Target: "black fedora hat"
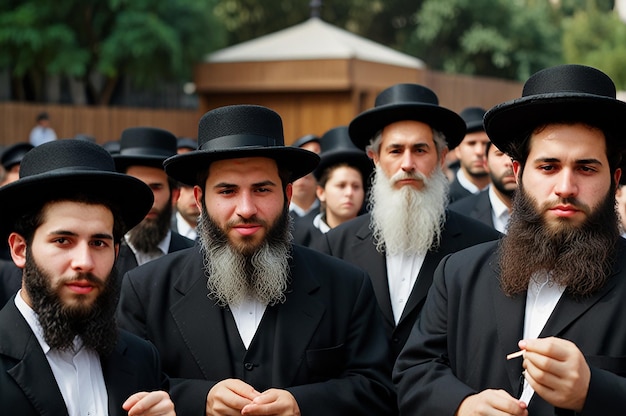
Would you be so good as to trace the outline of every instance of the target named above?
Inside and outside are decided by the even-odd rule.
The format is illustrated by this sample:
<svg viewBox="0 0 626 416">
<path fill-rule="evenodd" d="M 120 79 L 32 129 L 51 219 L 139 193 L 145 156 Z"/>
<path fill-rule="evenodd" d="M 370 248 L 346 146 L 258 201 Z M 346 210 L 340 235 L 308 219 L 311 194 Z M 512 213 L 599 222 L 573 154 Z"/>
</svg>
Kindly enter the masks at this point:
<svg viewBox="0 0 626 416">
<path fill-rule="evenodd" d="M 135 165 L 163 168 L 163 163 L 167 158 L 177 154 L 177 138 L 171 132 L 159 128 L 149 127 L 134 127 L 123 130 L 121 136 L 119 153 L 113 155 L 115 161 L 116 167 L 119 172 L 125 172 L 128 167 Z"/>
<path fill-rule="evenodd" d="M 615 134 L 621 138 L 626 131 L 626 103 L 616 99 L 616 89 L 614 83 L 606 74 L 592 67 L 572 64 L 567 64 L 544 69 L 531 76 L 524 85 L 522 97 L 496 105 L 485 114 L 484 121 L 485 129 L 491 140 L 500 150 L 515 158 L 521 157 L 516 150 L 521 142 L 537 127 L 543 124 L 553 122 L 581 121 Z M 623 150 L 626 141 L 617 144 Z"/>
<path fill-rule="evenodd" d="M 308 134 L 299 138 L 293 142 L 291 146 L 299 148 L 311 142 L 315 142 L 319 143 L 321 139 L 317 136 L 313 134 Z"/>
<path fill-rule="evenodd" d="M 64 196 L 83 194 L 101 196 L 111 201 L 119 207 L 126 231 L 140 222 L 151 208 L 153 201 L 153 194 L 149 187 L 136 178 L 117 172 L 111 155 L 99 145 L 90 142 L 71 139 L 66 139 L 46 143 L 36 147 L 27 153 L 21 161 L 19 180 L 0 187 L 0 225 L 0 237 L 5 238 L 11 231 L 15 221 L 19 216 L 29 209 Z"/>
<path fill-rule="evenodd" d="M 168 159 L 164 162 L 166 172 L 175 179 L 187 185 L 195 185 L 197 173 L 207 169 L 211 162 L 218 160 L 251 157 L 266 157 L 276 160 L 277 164 L 291 172 L 291 182 L 311 172 L 319 162 L 319 156 L 307 150 L 284 145 L 283 127 L 281 118 L 277 113 L 266 107 L 254 105 L 234 105 L 214 109 L 204 114 L 199 123 L 198 134 L 198 150 L 175 156 Z"/>
<path fill-rule="evenodd" d="M 0 157 L 0 163 L 6 170 L 10 170 L 13 166 L 20 163 L 26 153 L 34 148 L 32 144 L 25 142 L 21 142 L 12 145 L 6 148 L 2 153 Z"/>
<path fill-rule="evenodd" d="M 466 134 L 479 131 L 484 131 L 483 120 L 484 115 L 487 111 L 483 108 L 479 107 L 468 107 L 461 111 L 460 116 L 464 121 L 466 125 Z"/>
<path fill-rule="evenodd" d="M 357 116 L 349 125 L 349 133 L 352 140 L 357 147 L 365 149 L 375 134 L 389 124 L 400 121 L 409 120 L 419 121 L 427 124 L 445 135 L 449 150 L 455 147 L 463 140 L 465 133 L 465 123 L 458 114 L 446 108 L 439 106 L 438 98 L 434 92 L 428 88 L 418 84 L 396 84 L 382 91 L 376 98 L 374 108 L 365 111 Z"/>
<path fill-rule="evenodd" d="M 374 164 L 364 151 L 356 147 L 352 142 L 349 135 L 347 126 L 339 126 L 328 131 L 321 137 L 320 142 L 321 151 L 320 156 L 320 162 L 314 171 L 315 178 L 319 180 L 326 169 L 335 165 L 345 163 L 358 169 L 361 173 L 363 179 L 364 185 L 368 183 L 368 180 L 373 170 Z"/>
</svg>

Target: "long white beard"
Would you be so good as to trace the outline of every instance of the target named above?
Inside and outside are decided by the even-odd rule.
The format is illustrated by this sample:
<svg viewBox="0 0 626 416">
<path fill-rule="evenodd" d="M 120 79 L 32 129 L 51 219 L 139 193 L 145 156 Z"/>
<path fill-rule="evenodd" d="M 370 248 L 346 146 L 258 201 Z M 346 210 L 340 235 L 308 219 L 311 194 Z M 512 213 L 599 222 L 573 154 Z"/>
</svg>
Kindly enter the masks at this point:
<svg viewBox="0 0 626 416">
<path fill-rule="evenodd" d="M 269 238 L 257 249 L 250 255 L 245 255 L 230 244 L 226 236 L 216 223 L 211 220 L 204 209 L 198 223 L 199 243 L 203 254 L 204 266 L 210 297 L 216 300 L 218 305 L 222 306 L 239 304 L 247 299 L 255 299 L 264 305 L 272 305 L 284 302 L 286 298 L 285 294 L 290 280 L 289 260 L 291 256 L 291 235 L 289 231 L 289 225 L 284 225 L 284 230 L 279 230 L 275 238 Z M 289 217 L 285 217 L 283 221 L 288 221 Z"/>
<path fill-rule="evenodd" d="M 369 199 L 371 218 L 370 226 L 374 235 L 374 241 L 379 252 L 394 255 L 405 253 L 412 254 L 425 254 L 429 249 L 438 247 L 443 226 L 445 222 L 449 183 L 439 164 L 428 179 L 418 171 L 412 174 L 400 171 L 389 180 L 378 165 L 374 176 Z M 411 186 L 403 186 L 399 189 L 394 189 L 393 184 L 399 180 L 410 178 L 420 179 L 425 184 L 421 191 Z"/>
</svg>

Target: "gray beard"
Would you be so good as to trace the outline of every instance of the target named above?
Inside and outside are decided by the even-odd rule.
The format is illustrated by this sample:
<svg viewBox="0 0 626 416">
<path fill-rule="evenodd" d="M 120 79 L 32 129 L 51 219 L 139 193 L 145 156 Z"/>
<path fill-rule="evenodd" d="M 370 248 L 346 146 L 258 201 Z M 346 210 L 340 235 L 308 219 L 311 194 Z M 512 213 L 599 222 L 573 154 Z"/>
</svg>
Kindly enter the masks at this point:
<svg viewBox="0 0 626 416">
<path fill-rule="evenodd" d="M 397 174 L 389 180 L 378 165 L 373 178 L 369 201 L 371 216 L 370 228 L 372 229 L 377 250 L 388 255 L 409 254 L 425 254 L 429 249 L 438 247 L 441 236 L 441 231 L 445 222 L 449 183 L 439 164 L 428 179 L 418 171 L 411 175 L 404 173 Z M 393 183 L 402 178 L 410 176 L 420 179 L 424 182 L 424 188 L 420 191 L 408 185 L 398 189 L 393 189 Z"/>
<path fill-rule="evenodd" d="M 286 298 L 285 293 L 290 282 L 290 274 L 289 261 L 291 257 L 291 247 L 292 236 L 290 230 L 290 218 L 286 210 L 270 229 L 267 236 L 260 246 L 255 249 L 250 253 L 245 253 L 230 244 L 227 236 L 215 221 L 210 218 L 204 205 L 197 226 L 199 246 L 203 255 L 204 267 L 210 298 L 214 299 L 219 306 L 237 305 L 248 299 L 253 299 L 265 305 L 273 305 L 284 302 Z"/>
</svg>

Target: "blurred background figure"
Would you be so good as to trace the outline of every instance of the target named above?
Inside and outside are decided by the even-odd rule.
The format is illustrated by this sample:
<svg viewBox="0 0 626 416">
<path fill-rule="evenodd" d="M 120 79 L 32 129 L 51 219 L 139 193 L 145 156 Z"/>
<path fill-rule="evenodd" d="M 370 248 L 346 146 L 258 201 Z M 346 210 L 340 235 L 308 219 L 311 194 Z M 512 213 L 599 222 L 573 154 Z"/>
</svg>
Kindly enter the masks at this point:
<svg viewBox="0 0 626 416">
<path fill-rule="evenodd" d="M 510 216 L 513 195 L 517 187 L 512 165 L 511 158 L 489 142 L 487 146 L 485 164 L 486 170 L 490 178 L 491 182 L 487 189 L 459 200 L 449 205 L 449 209 L 476 219 L 494 228 L 501 233 L 505 233 Z"/>
<path fill-rule="evenodd" d="M 294 181 L 292 198 L 289 207 L 289 211 L 292 218 L 302 217 L 310 213 L 319 213 L 319 200 L 317 199 L 316 190 L 317 183 L 312 172 Z M 301 148 L 320 154 L 320 138 L 314 135 L 310 134 L 301 137 L 294 142 L 291 146 Z"/>
<path fill-rule="evenodd" d="M 294 243 L 309 246 L 318 238 L 329 230 L 362 214 L 368 182 L 374 166 L 371 160 L 363 150 L 357 148 L 350 139 L 347 126 L 341 126 L 330 130 L 324 134 L 320 140 L 321 154 L 321 161 L 313 173 L 317 181 L 316 194 L 320 204 L 319 214 L 310 213 L 294 220 Z"/>
<path fill-rule="evenodd" d="M 36 117 L 36 124 L 30 132 L 29 141 L 33 146 L 37 146 L 44 143 L 56 140 L 58 139 L 54 130 L 50 125 L 50 121 L 48 113 L 42 112 Z"/>
<path fill-rule="evenodd" d="M 192 240 L 196 240 L 197 236 L 196 228 L 200 214 L 200 210 L 196 203 L 192 187 L 179 182 L 179 192 L 173 197 L 174 211 L 172 218 L 171 229 L 179 234 Z M 177 140 L 177 154 L 183 154 L 197 149 L 197 141 L 193 139 L 185 137 L 179 137 Z"/>
<path fill-rule="evenodd" d="M 484 130 L 483 123 L 484 109 L 479 107 L 468 107 L 460 113 L 461 118 L 465 121 L 466 127 L 466 133 L 464 138 L 460 144 L 453 150 L 459 162 L 459 168 L 450 186 L 449 195 L 450 203 L 473 194 L 476 194 L 487 187 L 490 181 L 489 176 L 485 168 L 484 161 L 487 143 L 490 141 Z"/>
<path fill-rule="evenodd" d="M 617 209 L 620 219 L 620 231 L 622 237 L 626 238 L 626 173 L 626 163 L 622 161 L 622 174 L 620 178 L 616 193 L 616 199 Z"/>
<path fill-rule="evenodd" d="M 21 142 L 22 143 L 17 143 L 6 148 L 2 153 L 0 157 L 0 163 L 5 171 L 5 174 L 0 182 L 0 187 L 19 179 L 19 170 L 22 159 L 27 152 L 35 147 L 29 143 Z"/>
</svg>

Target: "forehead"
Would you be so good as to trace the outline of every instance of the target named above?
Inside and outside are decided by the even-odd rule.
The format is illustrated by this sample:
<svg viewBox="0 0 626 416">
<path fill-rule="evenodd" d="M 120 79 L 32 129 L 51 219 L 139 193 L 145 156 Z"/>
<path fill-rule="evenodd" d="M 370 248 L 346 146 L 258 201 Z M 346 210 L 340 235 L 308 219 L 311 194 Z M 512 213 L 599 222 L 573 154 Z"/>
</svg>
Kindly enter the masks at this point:
<svg viewBox="0 0 626 416">
<path fill-rule="evenodd" d="M 536 158 L 553 158 L 557 159 L 572 158 L 576 160 L 581 159 L 596 159 L 603 162 L 607 161 L 606 148 L 607 150 L 605 135 L 600 129 L 581 123 L 564 124 L 556 123 L 539 127 L 531 135 L 529 146 L 529 154 L 528 159 L 531 161 Z"/>
<path fill-rule="evenodd" d="M 78 226 L 79 230 L 83 232 L 85 225 L 78 223 L 83 222 L 88 223 L 90 227 L 103 227 L 109 230 L 113 228 L 113 214 L 110 208 L 102 204 L 90 203 L 66 200 L 61 201 L 55 201 L 46 203 L 42 209 L 42 222 L 41 226 L 50 226 L 55 227 L 59 226 L 68 227 Z"/>
<path fill-rule="evenodd" d="M 208 182 L 223 182 L 244 181 L 249 180 L 253 181 L 262 180 L 277 180 L 279 177 L 279 171 L 277 163 L 274 159 L 263 157 L 249 157 L 245 158 L 240 158 L 220 160 L 211 163 L 209 169 Z"/>
<path fill-rule="evenodd" d="M 434 144 L 433 134 L 431 126 L 423 122 L 409 120 L 405 120 L 392 123 L 384 127 L 382 133 L 382 140 L 381 145 L 386 146 L 400 144 L 412 144 L 423 143 Z"/>
</svg>

